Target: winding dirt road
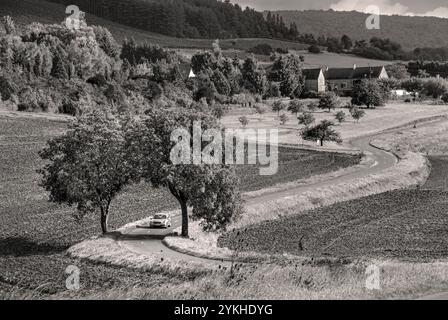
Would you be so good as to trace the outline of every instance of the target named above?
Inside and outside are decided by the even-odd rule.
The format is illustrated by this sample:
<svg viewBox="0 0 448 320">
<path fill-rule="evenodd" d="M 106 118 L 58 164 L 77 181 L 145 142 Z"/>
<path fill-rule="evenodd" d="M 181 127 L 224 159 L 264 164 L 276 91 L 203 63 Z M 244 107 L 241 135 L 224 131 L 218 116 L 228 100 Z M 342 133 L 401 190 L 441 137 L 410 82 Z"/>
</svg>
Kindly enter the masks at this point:
<svg viewBox="0 0 448 320">
<path fill-rule="evenodd" d="M 334 185 L 356 179 L 365 177 L 371 174 L 378 173 L 395 165 L 398 159 L 392 154 L 369 145 L 371 140 L 382 133 L 377 134 L 361 137 L 352 140 L 350 143 L 354 150 L 370 153 L 375 162 L 370 167 L 364 168 L 311 184 L 294 187 L 286 190 L 277 191 L 246 199 L 246 205 L 257 204 L 262 202 L 275 200 L 294 195 L 321 187 Z M 180 216 L 174 216 L 172 223 L 172 227 L 167 229 L 153 229 L 141 227 L 134 228 L 117 238 L 118 243 L 123 247 L 131 251 L 139 254 L 153 256 L 158 254 L 162 258 L 171 258 L 179 261 L 192 262 L 199 262 L 203 264 L 223 264 L 223 261 L 214 260 L 197 257 L 175 251 L 167 247 L 162 243 L 162 239 L 181 225 L 181 220 Z"/>
</svg>

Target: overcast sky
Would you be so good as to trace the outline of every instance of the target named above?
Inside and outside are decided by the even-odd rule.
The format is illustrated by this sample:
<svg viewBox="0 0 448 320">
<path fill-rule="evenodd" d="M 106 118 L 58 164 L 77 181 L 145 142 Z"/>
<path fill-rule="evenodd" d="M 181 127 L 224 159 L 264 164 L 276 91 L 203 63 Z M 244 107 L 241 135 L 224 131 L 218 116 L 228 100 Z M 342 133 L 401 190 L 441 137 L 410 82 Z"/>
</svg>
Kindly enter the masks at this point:
<svg viewBox="0 0 448 320">
<path fill-rule="evenodd" d="M 233 2 L 240 4 L 243 8 L 247 6 L 252 7 L 258 10 L 294 10 L 317 9 L 331 9 L 341 11 L 348 11 L 355 10 L 365 12 L 368 6 L 375 5 L 379 7 L 382 14 L 417 15 L 424 15 L 448 18 L 448 0 L 233 0 Z"/>
</svg>

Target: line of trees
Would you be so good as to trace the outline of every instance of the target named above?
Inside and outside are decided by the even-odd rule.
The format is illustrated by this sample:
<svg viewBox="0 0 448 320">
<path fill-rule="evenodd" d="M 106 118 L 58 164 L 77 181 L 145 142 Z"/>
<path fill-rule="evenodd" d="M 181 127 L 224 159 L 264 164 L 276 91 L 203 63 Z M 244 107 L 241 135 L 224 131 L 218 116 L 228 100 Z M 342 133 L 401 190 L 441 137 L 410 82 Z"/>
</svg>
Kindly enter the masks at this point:
<svg viewBox="0 0 448 320">
<path fill-rule="evenodd" d="M 220 128 L 215 119 L 208 114 L 186 109 L 170 110 L 152 110 L 138 119 L 108 114 L 99 110 L 87 113 L 72 123 L 66 133 L 49 141 L 47 147 L 39 154 L 48 164 L 40 171 L 43 176 L 41 184 L 49 193 L 51 201 L 76 207 L 78 219 L 89 214 L 99 214 L 102 233 L 109 232 L 109 219 L 112 213 L 111 206 L 116 196 L 120 194 L 126 186 L 144 181 L 151 184 L 155 188 L 166 188 L 178 200 L 182 215 L 182 236 L 188 237 L 189 216 L 201 222 L 205 231 L 224 229 L 231 222 L 238 219 L 242 211 L 242 201 L 238 187 L 239 180 L 235 172 L 235 167 L 223 164 L 173 164 L 170 158 L 171 152 L 176 142 L 170 138 L 174 129 L 184 128 L 192 135 L 194 121 L 200 121 L 203 130 Z M 189 206 L 193 210 L 189 213 Z"/>
</svg>

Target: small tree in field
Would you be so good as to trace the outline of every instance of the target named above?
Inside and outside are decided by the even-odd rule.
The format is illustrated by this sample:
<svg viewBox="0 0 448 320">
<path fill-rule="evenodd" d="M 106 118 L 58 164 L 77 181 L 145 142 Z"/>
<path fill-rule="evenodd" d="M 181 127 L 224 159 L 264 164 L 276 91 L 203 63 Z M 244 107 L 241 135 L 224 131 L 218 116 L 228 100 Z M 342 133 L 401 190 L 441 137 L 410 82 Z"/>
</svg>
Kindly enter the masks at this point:
<svg viewBox="0 0 448 320">
<path fill-rule="evenodd" d="M 303 102 L 297 99 L 293 99 L 289 104 L 287 110 L 293 114 L 295 114 L 297 118 L 297 116 L 299 112 L 303 112 L 305 108 L 305 106 Z"/>
<path fill-rule="evenodd" d="M 129 153 L 133 155 L 133 165 L 138 168 L 143 178 L 157 188 L 167 188 L 180 204 L 182 216 L 182 237 L 188 237 L 189 213 L 188 207 L 192 208 L 191 218 L 199 220 L 206 231 L 224 229 L 231 222 L 238 218 L 242 209 L 242 202 L 238 187 L 239 181 L 234 168 L 224 164 L 218 153 L 218 163 L 212 164 L 194 161 L 192 153 L 194 122 L 201 121 L 201 130 L 217 129 L 219 134 L 221 133 L 219 125 L 214 118 L 206 114 L 192 110 L 183 109 L 179 110 L 151 110 L 141 122 L 127 137 Z M 181 141 L 172 134 L 179 129 L 188 134 L 188 138 L 182 136 Z M 202 142 L 201 149 L 203 158 L 208 142 Z M 219 141 L 212 141 L 219 145 Z M 177 163 L 180 158 L 184 160 Z"/>
<path fill-rule="evenodd" d="M 328 112 L 331 112 L 331 110 L 336 108 L 338 106 L 339 102 L 338 96 L 335 93 L 331 92 L 324 92 L 326 93 L 322 94 L 319 100 L 318 108 L 323 109 L 328 109 Z"/>
<path fill-rule="evenodd" d="M 40 154 L 41 158 L 49 162 L 40 172 L 43 176 L 42 185 L 50 194 L 50 201 L 63 204 L 77 205 L 78 213 L 80 218 L 87 214 L 99 210 L 102 233 L 107 233 L 111 202 L 127 183 L 131 182 L 134 172 L 133 168 L 126 159 L 125 140 L 122 126 L 118 120 L 112 117 L 106 117 L 102 112 L 95 112 L 84 116 L 69 126 L 68 131 L 61 136 L 50 140 L 47 147 Z"/>
<path fill-rule="evenodd" d="M 365 116 L 365 111 L 360 109 L 356 107 L 355 107 L 350 110 L 350 115 L 351 113 L 352 118 L 358 122 L 359 122 L 360 119 Z"/>
<path fill-rule="evenodd" d="M 337 112 L 335 116 L 336 120 L 340 123 L 344 122 L 346 117 L 345 113 L 342 111 L 338 111 L 340 112 Z"/>
<path fill-rule="evenodd" d="M 306 128 L 302 132 L 302 139 L 310 141 L 320 141 L 320 145 L 323 146 L 325 141 L 333 141 L 339 143 L 343 143 L 339 133 L 332 129 L 332 126 L 334 126 L 333 122 L 327 120 L 323 120 L 322 122 L 312 127 Z"/>
<path fill-rule="evenodd" d="M 286 106 L 279 100 L 278 100 L 274 102 L 272 106 L 272 111 L 277 112 L 278 117 L 279 115 L 281 113 L 279 112 L 284 110 Z"/>
<path fill-rule="evenodd" d="M 239 116 L 239 121 L 243 127 L 243 128 L 247 128 L 246 127 L 249 123 L 249 119 L 245 116 L 241 116 L 240 118 Z"/>
<path fill-rule="evenodd" d="M 317 110 L 318 106 L 316 102 L 310 102 L 307 106 L 308 111 L 313 112 L 315 112 Z"/>
<path fill-rule="evenodd" d="M 314 116 L 310 113 L 309 112 L 305 112 L 298 117 L 299 124 L 302 124 L 306 126 L 307 127 L 315 121 L 315 120 Z"/>
<path fill-rule="evenodd" d="M 282 114 L 280 117 L 280 121 L 281 125 L 285 125 L 286 123 L 289 119 L 287 115 L 286 114 Z"/>
<path fill-rule="evenodd" d="M 256 104 L 255 106 L 255 110 L 256 112 L 259 116 L 259 120 L 261 120 L 262 115 L 266 113 L 266 111 L 267 111 L 265 106 L 261 104 Z"/>
</svg>

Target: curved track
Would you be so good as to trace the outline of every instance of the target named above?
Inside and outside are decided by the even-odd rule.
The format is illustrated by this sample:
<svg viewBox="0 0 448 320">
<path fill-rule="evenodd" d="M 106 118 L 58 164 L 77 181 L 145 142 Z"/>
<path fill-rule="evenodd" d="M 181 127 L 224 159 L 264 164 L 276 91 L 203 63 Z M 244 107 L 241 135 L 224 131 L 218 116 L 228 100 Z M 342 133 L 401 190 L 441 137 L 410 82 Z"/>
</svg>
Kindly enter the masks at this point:
<svg viewBox="0 0 448 320">
<path fill-rule="evenodd" d="M 262 202 L 275 200 L 294 195 L 303 192 L 312 190 L 316 188 L 333 185 L 368 176 L 368 175 L 380 172 L 395 165 L 398 159 L 392 154 L 383 150 L 374 147 L 370 145 L 370 141 L 381 133 L 377 134 L 361 137 L 354 139 L 350 142 L 354 149 L 371 154 L 375 161 L 371 167 L 364 168 L 322 181 L 285 190 L 277 191 L 246 199 L 248 205 Z M 171 233 L 173 229 L 181 226 L 181 220 L 180 216 L 174 216 L 172 223 L 172 227 L 167 229 L 160 229 L 138 228 L 133 229 L 117 239 L 120 245 L 133 252 L 144 255 L 160 255 L 161 259 L 166 258 L 176 259 L 177 261 L 194 262 L 199 262 L 207 264 L 222 264 L 222 261 L 214 260 L 192 256 L 168 248 L 162 242 L 163 238 Z"/>
</svg>

